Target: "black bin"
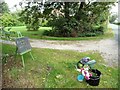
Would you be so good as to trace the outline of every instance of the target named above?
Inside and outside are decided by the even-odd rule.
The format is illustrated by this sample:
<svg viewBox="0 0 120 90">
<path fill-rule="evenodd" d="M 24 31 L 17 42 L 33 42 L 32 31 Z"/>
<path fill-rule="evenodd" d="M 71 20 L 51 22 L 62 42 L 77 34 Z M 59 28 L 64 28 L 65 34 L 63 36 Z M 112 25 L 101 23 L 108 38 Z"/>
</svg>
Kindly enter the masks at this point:
<svg viewBox="0 0 120 90">
<path fill-rule="evenodd" d="M 92 86 L 98 86 L 99 85 L 101 72 L 100 71 L 96 69 L 92 69 L 92 72 L 96 74 L 96 76 L 90 76 L 90 79 L 85 81 L 87 82 L 87 83 Z"/>
</svg>

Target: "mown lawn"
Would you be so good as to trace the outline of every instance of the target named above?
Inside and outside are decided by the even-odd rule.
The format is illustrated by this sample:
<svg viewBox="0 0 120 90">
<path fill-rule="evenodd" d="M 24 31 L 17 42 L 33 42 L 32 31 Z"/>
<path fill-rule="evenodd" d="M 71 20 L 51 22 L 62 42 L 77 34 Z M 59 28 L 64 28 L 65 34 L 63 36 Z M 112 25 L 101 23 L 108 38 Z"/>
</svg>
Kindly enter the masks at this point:
<svg viewBox="0 0 120 90">
<path fill-rule="evenodd" d="M 117 88 L 118 86 L 118 69 L 115 67 L 110 67 L 106 66 L 104 61 L 100 54 L 98 52 L 94 52 L 90 51 L 81 53 L 76 51 L 60 50 L 45 49 L 33 48 L 32 53 L 35 59 L 34 62 L 31 58 L 29 54 L 24 55 L 25 59 L 25 63 L 26 67 L 24 68 L 23 69 L 22 64 L 20 56 L 17 56 L 17 57 L 16 61 L 13 56 L 8 57 L 8 59 L 7 63 L 3 64 L 3 87 L 24 88 L 66 88 Z M 100 83 L 99 86 L 87 86 L 86 82 L 85 81 L 81 82 L 81 83 L 77 81 L 77 75 L 81 74 L 75 70 L 75 66 L 78 61 L 85 56 L 88 56 L 92 58 L 90 59 L 95 59 L 97 62 L 94 67 L 95 68 L 96 68 L 102 72 L 102 75 L 100 79 Z M 11 55 L 13 55 L 15 51 L 15 47 L 14 47 L 10 45 L 3 44 L 2 47 L 3 54 L 4 53 L 8 53 Z"/>
<path fill-rule="evenodd" d="M 44 36 L 43 33 L 45 30 L 51 30 L 51 27 L 40 27 L 38 31 L 27 31 L 26 27 L 24 26 L 15 26 L 17 27 L 12 27 L 12 31 L 20 31 L 22 34 L 24 36 L 35 39 L 39 39 L 52 40 L 98 40 L 102 39 L 111 38 L 114 36 L 112 29 L 110 28 L 107 30 L 106 30 L 104 35 L 100 35 L 95 37 L 56 37 Z M 18 36 L 16 35 L 18 34 L 14 35 L 12 36 Z M 8 26 L 6 29 L 9 28 Z"/>
</svg>

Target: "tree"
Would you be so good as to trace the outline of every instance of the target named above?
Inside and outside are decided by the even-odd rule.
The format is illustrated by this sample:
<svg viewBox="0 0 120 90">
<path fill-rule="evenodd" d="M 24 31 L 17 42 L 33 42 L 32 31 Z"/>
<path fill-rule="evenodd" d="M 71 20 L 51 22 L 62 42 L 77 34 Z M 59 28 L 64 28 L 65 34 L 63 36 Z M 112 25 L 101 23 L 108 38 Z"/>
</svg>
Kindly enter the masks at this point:
<svg viewBox="0 0 120 90">
<path fill-rule="evenodd" d="M 14 7 L 16 10 L 17 12 L 17 4 L 15 4 Z"/>
<path fill-rule="evenodd" d="M 88 34 L 95 35 L 96 35 L 101 32 L 101 34 L 103 34 L 103 30 L 98 30 L 101 29 L 102 29 L 101 26 L 103 22 L 107 20 L 107 13 L 112 4 L 115 4 L 112 2 L 92 2 L 88 1 L 90 2 L 85 3 L 87 2 L 46 2 L 44 6 L 45 7 L 44 12 L 45 17 L 48 18 L 49 22 L 53 29 L 51 33 L 55 36 L 65 36 L 63 37 L 70 36 L 74 36 L 72 37 L 80 36 L 84 34 L 87 34 L 89 36 Z M 62 13 L 62 15 L 58 15 L 51 13 L 55 9 Z M 94 28 L 95 25 L 99 25 L 100 27 L 98 29 Z"/>
<path fill-rule="evenodd" d="M 28 30 L 38 30 L 40 22 L 39 23 L 39 18 L 42 18 L 44 14 L 44 18 L 48 19 L 49 25 L 52 26 L 52 31 L 50 31 L 51 35 L 57 36 L 61 36 L 65 37 L 74 36 L 72 37 L 80 36 L 84 34 L 96 35 L 101 32 L 102 32 L 103 35 L 103 29 L 101 26 L 103 22 L 107 20 L 107 13 L 109 9 L 113 3 L 114 2 L 93 2 L 87 1 L 89 2 L 45 2 L 44 4 L 36 2 L 29 2 L 28 4 L 22 12 L 21 15 L 21 20 L 23 20 L 24 21 L 26 25 Z M 43 15 L 42 16 L 41 10 L 44 6 L 43 13 Z M 98 29 L 94 28 L 97 24 L 99 27 Z M 105 17 L 102 17 L 103 16 Z"/>
<path fill-rule="evenodd" d="M 24 7 L 22 5 L 24 4 L 21 2 L 19 2 L 19 6 L 22 8 Z"/>
<path fill-rule="evenodd" d="M 8 7 L 7 3 L 3 2 L 1 3 L 0 4 L 0 13 L 2 14 L 10 12 L 9 8 Z"/>
<path fill-rule="evenodd" d="M 0 18 L 1 24 L 0 25 L 6 27 L 13 26 L 17 26 L 24 25 L 24 23 L 19 21 L 19 16 L 15 13 L 4 13 Z"/>
<path fill-rule="evenodd" d="M 24 21 L 28 31 L 33 31 L 31 30 L 36 31 L 39 29 L 40 24 L 39 20 L 42 16 L 41 11 L 42 3 L 34 2 L 28 2 L 27 7 L 26 5 L 24 10 L 22 10 L 21 15 L 21 19 L 20 17 L 21 21 Z"/>
</svg>

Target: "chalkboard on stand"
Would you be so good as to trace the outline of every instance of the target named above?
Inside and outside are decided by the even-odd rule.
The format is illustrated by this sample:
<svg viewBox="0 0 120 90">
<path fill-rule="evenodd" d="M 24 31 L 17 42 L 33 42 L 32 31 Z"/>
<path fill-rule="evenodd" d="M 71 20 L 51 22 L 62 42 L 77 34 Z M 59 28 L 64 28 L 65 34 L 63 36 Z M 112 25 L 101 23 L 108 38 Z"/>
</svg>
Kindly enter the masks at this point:
<svg viewBox="0 0 120 90">
<path fill-rule="evenodd" d="M 17 38 L 15 42 L 16 42 L 16 53 L 20 54 L 22 58 L 23 66 L 25 66 L 24 61 L 23 54 L 28 53 L 29 52 L 33 60 L 34 60 L 34 59 L 31 53 L 31 49 L 32 49 L 29 41 L 27 37 L 20 37 L 22 38 Z"/>
<path fill-rule="evenodd" d="M 23 38 L 18 38 L 16 39 L 16 43 L 17 49 L 18 47 L 17 53 L 20 53 L 21 55 L 31 50 L 31 46 L 29 41 L 27 37 L 21 37 Z"/>
</svg>

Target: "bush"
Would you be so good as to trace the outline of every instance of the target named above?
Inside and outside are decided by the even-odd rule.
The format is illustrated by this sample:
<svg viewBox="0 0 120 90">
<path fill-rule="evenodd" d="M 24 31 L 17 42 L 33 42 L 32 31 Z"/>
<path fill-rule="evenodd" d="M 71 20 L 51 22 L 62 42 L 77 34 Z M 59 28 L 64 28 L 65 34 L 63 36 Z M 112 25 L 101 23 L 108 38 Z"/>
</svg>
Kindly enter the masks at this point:
<svg viewBox="0 0 120 90">
<path fill-rule="evenodd" d="M 77 32 L 75 30 L 71 30 L 71 31 L 64 33 L 64 36 L 66 36 L 66 37 L 93 37 L 93 36 L 101 35 L 104 34 L 104 29 L 103 26 L 92 27 L 91 30 L 90 29 L 86 29 L 86 31 L 84 30 L 84 32 L 80 32 L 81 31 Z M 45 30 L 44 32 L 43 35 L 47 35 L 47 36 L 57 36 L 57 37 L 61 37 L 63 35 L 62 32 L 63 30 L 56 30 L 56 29 L 50 30 L 48 31 L 48 30 Z M 63 28 L 65 28 L 64 26 Z M 64 30 L 66 30 L 64 29 Z M 61 32 L 60 31 L 61 31 Z M 66 34 L 66 35 L 65 35 Z"/>
<path fill-rule="evenodd" d="M 48 21 L 47 20 L 43 20 L 41 24 L 42 27 L 47 27 L 48 25 Z"/>
<path fill-rule="evenodd" d="M 49 20 L 48 25 L 53 27 L 53 33 L 52 31 L 53 36 L 64 37 L 76 37 L 79 35 L 77 33 L 79 25 L 78 27 L 78 23 L 79 24 L 76 19 L 71 17 L 72 18 L 68 20 L 68 19 L 61 17 L 57 18 L 55 18 L 51 20 Z"/>
<path fill-rule="evenodd" d="M 26 24 L 26 27 L 28 31 L 38 31 L 39 27 L 39 21 L 35 21 L 32 23 Z"/>
<path fill-rule="evenodd" d="M 89 22 L 82 21 L 78 22 L 75 18 L 71 17 L 69 20 L 63 17 L 58 17 L 60 18 L 55 18 L 49 21 L 48 24 L 49 25 L 53 27 L 54 28 L 50 31 L 46 31 L 45 30 L 44 35 L 52 36 L 63 37 L 89 37 L 98 35 L 103 34 L 104 34 L 104 27 L 102 26 L 93 27 L 93 25 L 88 23 Z"/>
<path fill-rule="evenodd" d="M 96 33 L 86 33 L 85 36 L 88 37 L 96 36 Z"/>
<path fill-rule="evenodd" d="M 4 13 L 0 18 L 1 22 L 1 26 L 7 27 L 12 26 L 20 26 L 25 24 L 21 22 L 20 22 L 17 17 L 18 16 L 16 16 L 13 14 L 8 13 Z"/>
<path fill-rule="evenodd" d="M 80 33 L 79 32 L 78 37 L 85 37 L 87 35 L 84 33 Z"/>
<path fill-rule="evenodd" d="M 52 32 L 51 34 L 52 30 L 48 31 L 49 30 L 45 30 L 43 33 L 43 35 L 50 36 L 51 36 Z"/>
<path fill-rule="evenodd" d="M 93 27 L 93 32 L 97 35 L 104 34 L 104 27 L 102 26 L 98 26 L 100 27 Z"/>
</svg>

